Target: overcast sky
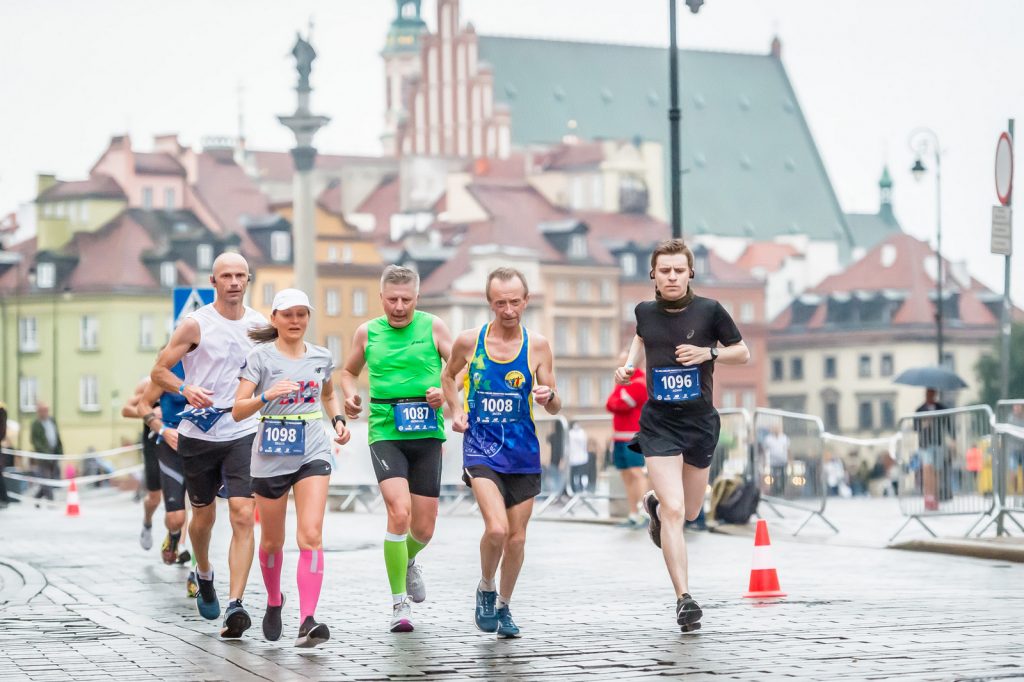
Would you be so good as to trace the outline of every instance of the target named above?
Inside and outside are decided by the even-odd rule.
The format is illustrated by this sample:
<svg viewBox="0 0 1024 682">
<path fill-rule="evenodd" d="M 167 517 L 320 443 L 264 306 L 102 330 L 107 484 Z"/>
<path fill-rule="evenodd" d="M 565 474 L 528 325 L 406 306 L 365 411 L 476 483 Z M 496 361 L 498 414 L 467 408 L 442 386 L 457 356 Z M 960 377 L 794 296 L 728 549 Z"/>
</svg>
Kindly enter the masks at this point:
<svg viewBox="0 0 1024 682">
<path fill-rule="evenodd" d="M 36 172 L 55 172 L 64 180 L 84 177 L 113 134 L 129 131 L 139 148 L 148 148 L 153 133 L 178 132 L 186 144 L 199 144 L 204 135 L 237 134 L 240 100 L 249 147 L 287 150 L 293 139 L 274 116 L 294 109 L 294 69 L 288 54 L 297 29 L 305 30 L 312 15 L 315 23 L 313 42 L 320 55 L 313 72 L 314 109 L 334 119 L 316 137 L 322 152 L 378 153 L 383 109 L 381 46 L 394 10 L 394 0 L 89 0 L 3 0 L 0 13 L 0 215 L 33 198 Z M 914 159 L 906 140 L 911 130 L 922 125 L 936 130 L 942 143 L 944 254 L 968 260 L 973 274 L 1002 292 L 1002 259 L 988 254 L 995 144 L 1008 118 L 1016 116 L 1024 130 L 1024 1 L 1006 0 L 708 0 L 698 16 L 690 15 L 680 0 L 680 45 L 702 49 L 764 53 L 776 32 L 783 42 L 783 59 L 840 200 L 846 211 L 873 211 L 877 206 L 877 180 L 884 162 L 892 167 L 896 213 L 907 231 L 919 237 L 935 237 L 935 186 L 932 178 L 916 184 L 908 171 Z M 462 0 L 462 16 L 483 33 L 657 45 L 667 45 L 667 2 L 660 0 Z M 1014 300 L 1024 303 L 1024 269 L 1018 254 Z M 1024 221 L 1015 220 L 1015 241 L 1024 253 Z M 434 0 L 424 0 L 424 14 L 433 29 Z"/>
</svg>

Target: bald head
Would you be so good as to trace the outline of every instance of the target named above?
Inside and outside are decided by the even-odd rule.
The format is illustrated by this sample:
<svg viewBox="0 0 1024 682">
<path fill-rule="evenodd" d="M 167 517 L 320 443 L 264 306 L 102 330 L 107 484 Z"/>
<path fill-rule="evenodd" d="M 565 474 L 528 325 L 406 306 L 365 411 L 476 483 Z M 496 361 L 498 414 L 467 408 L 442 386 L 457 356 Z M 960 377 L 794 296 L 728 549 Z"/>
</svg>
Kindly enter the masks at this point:
<svg viewBox="0 0 1024 682">
<path fill-rule="evenodd" d="M 248 285 L 249 277 L 249 269 L 247 261 L 239 253 L 223 253 L 216 258 L 213 264 L 210 280 L 216 291 L 216 297 L 219 302 L 230 306 L 241 305 Z"/>
<path fill-rule="evenodd" d="M 230 252 L 225 252 L 218 256 L 214 261 L 212 267 L 212 272 L 215 279 L 219 273 L 227 269 L 243 269 L 247 275 L 249 271 L 247 260 L 238 253 Z"/>
</svg>

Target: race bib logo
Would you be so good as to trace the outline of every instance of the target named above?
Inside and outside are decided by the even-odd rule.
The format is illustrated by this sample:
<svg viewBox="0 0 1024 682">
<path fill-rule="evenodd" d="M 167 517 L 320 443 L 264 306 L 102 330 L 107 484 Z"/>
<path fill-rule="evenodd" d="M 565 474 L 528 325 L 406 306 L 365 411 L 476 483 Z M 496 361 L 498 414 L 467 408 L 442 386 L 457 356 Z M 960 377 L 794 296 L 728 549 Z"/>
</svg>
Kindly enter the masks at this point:
<svg viewBox="0 0 1024 682">
<path fill-rule="evenodd" d="M 504 379 L 506 386 L 510 389 L 519 389 L 524 385 L 526 380 L 524 374 L 517 370 L 512 370 L 505 375 Z"/>
</svg>

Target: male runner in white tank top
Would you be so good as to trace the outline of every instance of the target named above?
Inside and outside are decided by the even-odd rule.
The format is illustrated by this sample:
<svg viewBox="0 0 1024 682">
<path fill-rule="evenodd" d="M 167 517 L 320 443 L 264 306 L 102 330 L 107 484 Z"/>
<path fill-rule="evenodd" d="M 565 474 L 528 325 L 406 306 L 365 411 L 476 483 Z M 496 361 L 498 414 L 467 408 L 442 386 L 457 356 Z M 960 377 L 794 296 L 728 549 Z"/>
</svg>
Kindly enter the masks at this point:
<svg viewBox="0 0 1024 682">
<path fill-rule="evenodd" d="M 254 555 L 254 501 L 251 489 L 250 464 L 252 445 L 258 425 L 258 414 L 236 422 L 229 413 L 237 391 L 239 370 L 253 345 L 247 334 L 250 329 L 266 325 L 267 321 L 261 314 L 243 304 L 243 300 L 250 276 L 247 261 L 237 253 L 224 253 L 215 260 L 210 280 L 216 291 L 216 301 L 191 313 L 175 330 L 151 373 L 152 380 L 165 390 L 181 394 L 190 403 L 178 428 L 187 491 L 194 511 L 189 530 L 196 559 L 199 588 L 197 604 L 200 615 L 211 620 L 218 618 L 221 611 L 213 580 L 213 569 L 209 559 L 209 544 L 216 515 L 216 496 L 223 482 L 228 500 L 232 537 L 229 551 L 230 599 L 221 633 L 223 638 L 238 638 L 251 624 L 251 618 L 242 606 L 242 598 Z M 186 377 L 182 381 L 170 370 L 180 360 L 183 364 Z"/>
</svg>

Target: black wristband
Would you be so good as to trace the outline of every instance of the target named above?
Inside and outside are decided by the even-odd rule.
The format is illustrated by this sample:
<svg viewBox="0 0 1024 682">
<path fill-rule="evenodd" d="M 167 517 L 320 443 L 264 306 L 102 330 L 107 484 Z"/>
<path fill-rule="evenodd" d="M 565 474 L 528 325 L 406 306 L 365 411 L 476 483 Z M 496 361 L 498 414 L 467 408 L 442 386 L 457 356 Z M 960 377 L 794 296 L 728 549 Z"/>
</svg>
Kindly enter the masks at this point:
<svg viewBox="0 0 1024 682">
<path fill-rule="evenodd" d="M 339 414 L 333 417 L 332 422 L 332 426 L 336 428 L 338 422 L 340 421 L 343 425 L 348 425 L 343 415 Z"/>
</svg>

